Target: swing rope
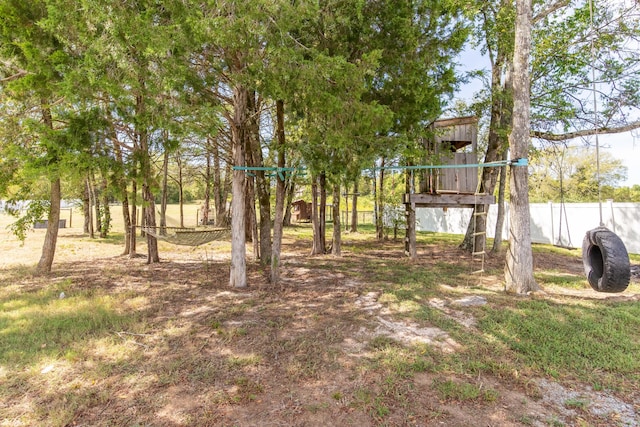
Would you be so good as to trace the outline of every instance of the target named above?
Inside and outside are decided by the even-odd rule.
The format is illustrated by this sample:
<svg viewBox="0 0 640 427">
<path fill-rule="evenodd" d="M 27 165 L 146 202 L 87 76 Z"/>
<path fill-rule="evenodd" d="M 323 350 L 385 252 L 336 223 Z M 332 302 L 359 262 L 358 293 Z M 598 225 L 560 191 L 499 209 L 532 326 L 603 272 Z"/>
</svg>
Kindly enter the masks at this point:
<svg viewBox="0 0 640 427">
<path fill-rule="evenodd" d="M 629 256 L 623 241 L 613 232 L 604 227 L 601 188 L 600 165 L 599 152 L 597 96 L 595 74 L 595 31 L 593 7 L 593 0 L 589 1 L 592 32 L 591 37 L 591 52 L 592 82 L 594 114 L 594 129 L 596 145 L 596 169 L 598 185 L 598 196 L 600 220 L 600 226 L 587 232 L 582 245 L 583 250 L 582 257 L 587 279 L 592 288 L 599 292 L 617 293 L 626 290 L 629 284 L 631 274 Z"/>
<path fill-rule="evenodd" d="M 602 187 L 600 171 L 599 141 L 598 124 L 597 90 L 596 82 L 595 61 L 596 52 L 595 49 L 595 39 L 596 37 L 594 19 L 593 0 L 589 0 L 590 22 L 592 30 L 591 39 L 591 56 L 592 86 L 593 97 L 594 117 L 594 127 L 596 151 L 596 176 L 598 188 L 599 220 L 600 227 L 604 227 L 603 217 L 602 194 Z"/>
<path fill-rule="evenodd" d="M 559 228 L 558 237 L 555 246 L 570 249 L 574 248 L 573 247 L 570 234 L 568 219 L 568 216 L 566 210 L 565 200 L 564 181 L 564 158 L 566 149 L 566 145 L 562 151 L 562 156 L 556 155 L 558 162 L 559 173 L 560 189 L 560 199 L 559 222 Z M 568 240 L 567 245 L 564 245 L 562 238 L 563 220 L 563 216 L 567 232 Z"/>
</svg>

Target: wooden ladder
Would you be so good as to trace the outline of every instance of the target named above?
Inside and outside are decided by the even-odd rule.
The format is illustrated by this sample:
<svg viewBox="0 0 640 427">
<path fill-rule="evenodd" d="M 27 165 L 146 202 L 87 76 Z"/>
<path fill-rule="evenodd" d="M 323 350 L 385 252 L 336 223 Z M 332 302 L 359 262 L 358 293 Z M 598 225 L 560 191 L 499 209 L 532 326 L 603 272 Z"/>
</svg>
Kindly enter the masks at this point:
<svg viewBox="0 0 640 427">
<path fill-rule="evenodd" d="M 481 183 L 479 180 L 478 186 L 474 195 L 475 200 L 474 201 L 473 226 L 474 226 L 473 234 L 472 259 L 476 260 L 479 255 L 481 262 L 481 268 L 478 270 L 471 273 L 474 274 L 481 274 L 485 272 L 484 265 L 485 267 L 486 245 L 486 231 L 487 223 L 486 219 L 487 215 L 487 210 L 486 212 L 483 205 L 483 212 L 477 212 L 475 208 L 478 206 L 478 197 L 487 194 L 485 193 L 480 193 L 480 187 Z M 484 231 L 477 231 L 476 227 L 477 225 L 476 217 L 483 216 L 485 217 L 485 227 Z M 484 236 L 483 243 L 481 248 L 476 248 L 476 236 Z"/>
</svg>

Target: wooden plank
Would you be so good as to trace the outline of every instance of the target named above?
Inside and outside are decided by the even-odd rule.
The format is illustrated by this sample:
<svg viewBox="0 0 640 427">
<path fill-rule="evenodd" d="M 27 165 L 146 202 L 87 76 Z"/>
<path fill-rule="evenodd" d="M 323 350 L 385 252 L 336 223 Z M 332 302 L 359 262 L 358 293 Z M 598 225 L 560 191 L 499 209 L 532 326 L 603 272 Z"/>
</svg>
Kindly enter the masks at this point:
<svg viewBox="0 0 640 427">
<path fill-rule="evenodd" d="M 472 167 L 466 167 L 464 168 L 447 168 L 439 170 L 439 178 L 437 190 L 439 191 L 465 193 L 475 193 L 478 182 L 478 168 Z M 448 165 L 463 165 L 476 163 L 475 153 L 454 153 L 454 156 L 443 161 L 442 163 Z"/>
<path fill-rule="evenodd" d="M 492 195 L 456 194 L 434 194 L 421 193 L 417 194 L 404 194 L 404 204 L 411 204 L 417 207 L 472 207 L 476 204 L 495 204 L 495 197 Z"/>
<path fill-rule="evenodd" d="M 474 168 L 464 168 L 461 172 L 464 176 L 464 180 L 461 180 L 460 187 L 460 192 L 465 193 L 475 193 L 477 189 L 478 181 L 478 167 Z M 461 163 L 468 164 L 472 164 L 477 163 L 477 158 L 475 153 L 461 153 L 463 158 Z"/>
<path fill-rule="evenodd" d="M 477 125 L 479 119 L 475 116 L 467 116 L 465 117 L 461 117 L 445 119 L 439 119 L 434 122 L 434 127 L 438 128 L 459 125 L 463 125 L 468 124 Z"/>
<path fill-rule="evenodd" d="M 469 168 L 461 168 L 459 169 L 454 169 L 456 173 L 456 189 L 460 193 L 464 193 L 469 192 L 468 188 L 467 177 L 467 173 Z M 455 164 L 467 164 L 467 158 L 466 153 L 455 153 Z"/>
</svg>

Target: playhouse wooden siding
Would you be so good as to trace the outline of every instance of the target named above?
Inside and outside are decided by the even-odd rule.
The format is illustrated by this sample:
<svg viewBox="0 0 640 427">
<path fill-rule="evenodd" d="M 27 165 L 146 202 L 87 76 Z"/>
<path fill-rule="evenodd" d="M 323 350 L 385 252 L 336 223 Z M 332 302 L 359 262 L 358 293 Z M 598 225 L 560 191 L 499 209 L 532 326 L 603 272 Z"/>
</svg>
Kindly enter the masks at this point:
<svg viewBox="0 0 640 427">
<path fill-rule="evenodd" d="M 448 165 L 468 165 L 477 163 L 477 127 L 478 119 L 473 116 L 439 120 L 434 123 L 436 149 L 442 154 L 440 163 Z M 478 181 L 478 167 L 464 167 L 462 168 L 451 168 L 441 169 L 438 174 L 438 182 L 436 190 L 440 192 L 447 192 L 472 194 L 476 192 Z M 461 149 L 471 145 L 471 152 L 457 152 Z"/>
<path fill-rule="evenodd" d="M 461 168 L 457 168 L 443 169 L 439 175 L 438 188 L 436 189 L 440 192 L 469 193 L 475 193 L 478 185 L 478 169 L 473 167 L 465 167 Z M 444 164 L 451 165 L 466 165 L 476 163 L 476 153 L 453 153 L 453 158 L 449 158 Z"/>
</svg>

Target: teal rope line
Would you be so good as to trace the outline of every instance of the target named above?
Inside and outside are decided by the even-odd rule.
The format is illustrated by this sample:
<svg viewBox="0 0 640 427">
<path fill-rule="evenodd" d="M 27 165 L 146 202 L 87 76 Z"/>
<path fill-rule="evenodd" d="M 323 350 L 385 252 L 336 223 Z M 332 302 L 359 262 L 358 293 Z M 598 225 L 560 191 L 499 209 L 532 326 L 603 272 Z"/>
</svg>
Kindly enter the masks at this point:
<svg viewBox="0 0 640 427">
<path fill-rule="evenodd" d="M 292 168 L 283 167 L 285 168 L 273 167 L 260 167 L 238 166 L 233 166 L 233 170 L 252 171 L 273 171 L 280 172 L 295 171 L 303 168 Z"/>
<path fill-rule="evenodd" d="M 528 159 L 524 158 L 517 158 L 519 159 L 492 162 L 472 164 L 437 165 L 396 166 L 388 166 L 363 169 L 368 171 L 377 170 L 417 170 L 440 169 L 460 168 L 491 167 L 514 166 L 528 166 Z M 233 170 L 239 170 L 247 172 L 252 171 L 262 171 L 275 172 L 283 179 L 283 174 L 298 171 L 304 171 L 306 168 L 290 168 L 268 167 L 233 166 Z"/>
<path fill-rule="evenodd" d="M 388 170 L 390 169 L 395 170 L 421 170 L 442 169 L 465 168 L 488 167 L 517 166 L 528 166 L 528 160 L 525 158 L 520 158 L 518 159 L 483 163 L 471 164 L 436 165 L 425 165 L 403 166 L 390 166 L 371 168 L 366 170 Z"/>
<path fill-rule="evenodd" d="M 285 174 L 289 174 L 295 171 L 304 171 L 304 168 L 291 168 L 283 167 L 285 168 L 275 167 L 259 167 L 237 166 L 233 166 L 232 170 L 237 170 L 244 171 L 250 176 L 256 176 L 250 171 L 254 171 L 275 172 L 270 174 L 264 174 L 269 177 L 278 176 L 283 182 L 285 179 Z"/>
</svg>

